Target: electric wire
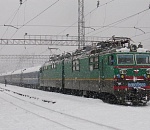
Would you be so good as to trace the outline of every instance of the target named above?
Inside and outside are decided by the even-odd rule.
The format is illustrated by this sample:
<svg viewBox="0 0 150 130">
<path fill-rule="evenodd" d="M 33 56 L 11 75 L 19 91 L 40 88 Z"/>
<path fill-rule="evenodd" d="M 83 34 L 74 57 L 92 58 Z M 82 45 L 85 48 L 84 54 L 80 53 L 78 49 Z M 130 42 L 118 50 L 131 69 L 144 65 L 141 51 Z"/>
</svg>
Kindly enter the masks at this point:
<svg viewBox="0 0 150 130">
<path fill-rule="evenodd" d="M 140 21 L 144 19 L 142 18 L 149 12 L 145 12 L 141 17 L 137 16 L 138 17 L 137 20 L 136 24 L 134 25 L 134 29 L 136 29 L 135 34 L 136 36 L 137 30 L 143 31 L 141 32 L 145 33 L 145 31 L 144 31 L 139 27 L 137 27 Z"/>
<path fill-rule="evenodd" d="M 105 28 L 103 27 L 99 28 L 94 31 L 92 31 L 86 34 L 87 35 L 92 33 L 96 31 L 100 31 L 92 35 L 95 35 L 107 30 L 111 28 L 112 24 L 114 26 L 123 22 L 135 16 L 140 14 L 149 10 L 149 8 L 144 10 L 143 10 L 135 14 L 131 15 L 127 17 L 114 22 L 109 24 L 104 27 L 107 28 L 101 31 L 98 30 Z"/>
<path fill-rule="evenodd" d="M 24 8 L 24 17 L 23 24 L 24 24 L 26 19 L 25 14 L 26 12 L 27 0 L 26 1 Z"/>
<path fill-rule="evenodd" d="M 97 8 L 98 7 L 95 8 L 85 15 L 85 17 L 90 14 L 96 10 L 100 7 L 107 5 L 112 2 L 116 1 L 117 0 L 112 0 L 110 1 L 109 1 L 101 5 Z"/>
<path fill-rule="evenodd" d="M 90 27 L 91 27 L 91 14 L 90 14 L 89 18 L 90 16 L 89 21 L 88 27 Z M 89 28 L 88 28 L 88 32 L 89 32 Z"/>
<path fill-rule="evenodd" d="M 21 26 L 20 26 L 18 30 L 16 30 L 16 31 L 12 36 L 11 38 L 17 33 L 19 29 L 20 29 L 30 22 L 35 19 L 46 11 L 51 7 L 53 6 L 58 2 L 60 1 L 58 0 L 52 4 L 45 9 L 34 17 L 27 22 L 25 23 Z M 20 58 L 19 64 L 18 62 L 18 65 L 22 62 Z M 15 67 L 18 68 L 18 66 Z"/>
<path fill-rule="evenodd" d="M 98 7 L 95 8 L 85 15 L 86 18 L 90 13 L 90 15 L 96 10 L 100 7 L 101 7 L 110 3 L 116 0 L 112 0 L 110 1 L 105 3 L 101 5 L 97 8 Z M 79 22 L 77 21 L 75 22 L 62 31 L 56 35 L 59 35 L 63 33 L 77 23 Z"/>
<path fill-rule="evenodd" d="M 69 27 L 69 24 L 68 26 L 66 25 L 26 25 L 24 26 L 31 27 L 51 27 L 62 28 Z M 135 27 L 131 26 L 108 26 L 102 25 L 104 26 L 99 26 L 91 25 L 91 27 L 93 27 L 97 28 L 101 27 L 106 28 L 104 27 L 118 28 L 126 28 L 127 29 L 132 28 L 132 29 Z M 150 27 L 148 26 L 140 26 L 137 28 L 149 29 Z M 77 26 L 71 26 L 74 28 L 79 27 Z M 11 25 L 13 26 L 17 26 L 17 25 Z M 4 26 L 5 25 L 0 25 L 0 26 Z M 19 25 L 18 26 L 22 26 L 23 25 Z"/>
<path fill-rule="evenodd" d="M 140 36 L 149 34 L 150 32 L 146 32 L 144 33 L 140 33 L 142 34 L 135 35 L 129 38 L 134 38 Z"/>
<path fill-rule="evenodd" d="M 10 23 L 8 24 L 10 25 L 11 25 L 11 24 L 15 18 L 21 6 L 22 5 L 20 5 L 17 10 L 16 10 L 14 15 Z M 7 32 L 10 26 L 8 26 L 4 33 L 3 34 L 1 38 L 2 39 Z M 7 24 L 2 25 L 5 26 Z"/>
<path fill-rule="evenodd" d="M 22 4 L 23 4 L 28 0 L 24 0 L 24 1 L 19 7 L 13 14 L 15 14 L 15 12 L 17 12 Z M 5 20 L 7 21 L 4 23 L 6 23 L 11 19 L 11 15 L 8 19 L 9 20 Z M 14 15 L 14 17 L 15 17 L 15 16 Z M 3 25 L 2 24 L 2 26 L 3 26 Z"/>
<path fill-rule="evenodd" d="M 62 28 L 71 27 L 68 25 L 69 26 L 65 25 L 67 26 L 63 25 L 26 25 L 24 26 L 31 27 L 51 27 L 58 28 Z M 130 29 L 134 29 L 135 25 L 134 27 L 132 26 L 108 26 L 102 25 L 104 26 L 99 26 L 91 25 L 91 27 L 98 28 L 103 27 L 103 28 L 107 27 L 116 28 L 121 28 Z M 149 29 L 150 27 L 148 26 L 140 26 L 137 28 Z M 75 28 L 79 26 L 77 26 L 72 26 L 72 28 Z M 11 25 L 13 26 L 17 26 L 17 25 Z M 4 26 L 5 25 L 0 25 L 0 26 Z M 19 25 L 18 26 L 22 26 L 23 25 Z"/>
<path fill-rule="evenodd" d="M 103 27 L 105 25 L 106 19 L 106 12 L 107 4 L 105 7 L 105 12 L 104 16 Z"/>
<path fill-rule="evenodd" d="M 21 5 L 19 5 L 19 6 L 16 11 L 15 11 L 11 21 L 10 22 L 8 27 L 7 25 L 7 28 L 3 34 L 1 38 L 2 39 L 5 35 L 10 27 L 14 27 L 14 28 L 16 27 L 11 25 L 14 20 L 20 9 Z M 6 26 L 7 22 L 11 19 L 11 17 L 5 22 L 5 24 L 1 26 Z M 5 46 L 4 44 L 0 49 L 0 52 Z M 23 4 L 28 0 L 26 0 L 21 4 Z M 18 29 L 17 27 L 16 29 Z"/>
<path fill-rule="evenodd" d="M 59 2 L 61 0 L 58 0 L 56 1 L 49 6 L 38 14 L 31 19 L 21 26 L 20 26 L 18 30 L 16 30 L 16 32 L 10 37 L 13 38 L 16 33 L 23 27 L 38 17 L 50 8 Z"/>
<path fill-rule="evenodd" d="M 7 32 L 9 28 L 9 27 L 13 27 L 11 24 L 12 24 L 13 21 L 13 22 L 21 7 L 27 0 L 25 0 L 21 5 L 20 4 L 16 11 L 14 12 L 14 15 L 12 19 L 9 24 L 10 26 L 7 27 L 6 31 L 4 32 L 4 34 L 2 35 L 1 40 Z M 7 22 L 10 20 L 11 17 L 5 23 L 3 26 L 6 26 Z M 15 26 L 14 27 L 15 27 Z"/>
<path fill-rule="evenodd" d="M 134 39 L 133 38 L 145 35 L 150 34 L 150 32 L 144 32 L 146 33 L 137 34 L 139 35 L 135 35 L 131 37 L 130 38 L 130 39 Z M 140 40 L 139 43 L 142 42 L 149 40 L 150 40 L 150 38 L 145 38 L 147 39 Z"/>
</svg>

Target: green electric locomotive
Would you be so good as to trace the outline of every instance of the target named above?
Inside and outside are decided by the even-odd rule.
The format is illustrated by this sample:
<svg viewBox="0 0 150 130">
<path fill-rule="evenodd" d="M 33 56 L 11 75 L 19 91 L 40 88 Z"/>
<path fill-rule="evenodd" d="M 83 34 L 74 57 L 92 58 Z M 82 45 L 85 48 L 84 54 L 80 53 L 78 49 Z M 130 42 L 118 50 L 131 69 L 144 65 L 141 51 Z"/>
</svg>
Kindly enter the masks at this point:
<svg viewBox="0 0 150 130">
<path fill-rule="evenodd" d="M 112 103 L 127 104 L 135 104 L 139 105 L 140 104 L 145 105 L 150 99 L 150 55 L 149 51 L 143 48 L 140 43 L 138 46 L 130 44 L 130 38 L 116 38 L 116 37 L 111 40 L 105 41 L 100 42 L 91 46 L 86 46 L 81 49 L 76 50 L 73 54 L 68 53 L 51 57 L 49 61 L 42 66 L 40 70 L 40 88 L 46 90 L 71 94 L 89 97 L 99 98 L 106 102 Z"/>
</svg>

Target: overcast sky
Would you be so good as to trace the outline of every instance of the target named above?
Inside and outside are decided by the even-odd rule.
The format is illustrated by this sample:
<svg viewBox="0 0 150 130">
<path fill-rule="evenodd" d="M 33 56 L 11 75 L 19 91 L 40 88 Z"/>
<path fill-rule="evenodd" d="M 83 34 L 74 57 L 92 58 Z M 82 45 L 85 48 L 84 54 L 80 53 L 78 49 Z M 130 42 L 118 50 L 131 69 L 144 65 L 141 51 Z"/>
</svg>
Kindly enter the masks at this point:
<svg viewBox="0 0 150 130">
<path fill-rule="evenodd" d="M 22 38 L 26 32 L 30 35 L 63 35 L 70 34 L 70 36 L 77 36 L 77 31 L 78 7 L 78 1 L 76 0 L 37 0 L 23 0 L 23 4 L 20 6 L 20 0 L 1 0 L 0 17 L 0 38 Z M 145 40 L 146 38 L 150 38 L 150 34 L 146 32 L 150 32 L 150 27 L 149 23 L 150 19 L 150 11 L 148 10 L 142 13 L 123 21 L 118 24 L 111 24 L 117 21 L 142 11 L 149 8 L 150 0 L 100 0 L 100 7 L 96 9 L 97 4 L 97 0 L 85 0 L 85 27 L 91 27 L 95 29 L 100 29 L 96 31 L 88 28 L 85 29 L 86 33 L 86 36 L 94 36 L 111 37 L 112 35 L 121 36 L 125 36 L 133 38 L 137 42 L 142 41 L 146 46 L 150 40 Z M 51 5 L 56 2 L 58 2 L 33 20 L 32 19 L 45 9 Z M 16 28 L 4 26 L 5 25 L 12 25 L 18 28 L 22 25 L 26 25 L 21 28 L 17 30 Z M 116 27 L 102 28 L 100 26 L 106 26 L 108 25 Z M 71 27 L 67 29 L 66 25 Z M 71 26 L 74 22 L 75 24 Z M 140 34 L 140 36 L 135 36 Z M 25 23 L 30 22 L 27 24 Z"/>
<path fill-rule="evenodd" d="M 68 34 L 71 36 L 77 36 L 78 32 L 77 28 L 78 12 L 78 0 L 23 0 L 23 3 L 20 7 L 20 0 L 0 0 L 0 6 L 1 4 L 0 11 L 0 38 L 23 38 L 25 33 L 28 33 L 28 35 L 64 35 Z M 85 29 L 86 33 L 86 36 L 91 36 L 110 37 L 114 35 L 119 36 L 129 37 L 133 39 L 133 41 L 138 42 L 143 42 L 144 46 L 150 49 L 149 43 L 150 39 L 150 10 L 145 10 L 149 8 L 150 0 L 100 0 L 100 5 L 97 9 L 97 0 L 84 0 L 85 4 L 85 26 L 90 27 L 96 29 L 95 32 L 93 29 L 87 28 Z M 28 46 L 19 47 L 21 48 L 16 50 L 17 47 L 9 46 L 0 46 L 0 54 L 27 54 L 25 53 L 32 54 L 44 54 L 43 52 L 45 51 L 45 54 L 49 54 L 47 46 L 33 48 Z M 128 17 L 134 15 L 135 13 L 136 15 L 120 22 L 116 24 L 112 24 L 118 21 Z M 47 10 L 43 14 L 39 14 L 49 6 L 52 6 Z M 11 25 L 15 27 L 9 27 L 6 25 Z M 65 48 L 60 47 L 64 52 Z M 138 14 L 138 13 L 143 11 L 143 13 Z M 72 26 L 69 29 L 68 26 Z M 19 27 L 21 29 L 15 29 Z M 108 28 L 109 27 L 107 25 L 112 26 Z M 107 26 L 107 27 L 103 27 L 101 26 Z M 54 4 L 53 6 L 50 5 Z M 37 17 L 34 19 L 32 18 Z"/>
</svg>

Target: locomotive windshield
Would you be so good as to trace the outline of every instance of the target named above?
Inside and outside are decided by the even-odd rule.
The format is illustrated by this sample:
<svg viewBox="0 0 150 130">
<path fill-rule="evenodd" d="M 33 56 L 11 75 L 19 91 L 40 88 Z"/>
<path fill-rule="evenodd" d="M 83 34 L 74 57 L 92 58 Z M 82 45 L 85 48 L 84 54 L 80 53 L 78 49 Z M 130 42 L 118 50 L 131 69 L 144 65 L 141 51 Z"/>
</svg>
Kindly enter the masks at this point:
<svg viewBox="0 0 150 130">
<path fill-rule="evenodd" d="M 146 54 L 135 54 L 137 55 L 131 54 L 118 54 L 117 57 L 117 63 L 120 65 L 131 65 L 135 64 L 140 65 L 145 65 L 150 64 L 150 55 Z"/>
<path fill-rule="evenodd" d="M 139 54 L 137 55 L 136 56 L 136 63 L 139 64 L 150 64 L 150 59 L 148 54 Z"/>
<path fill-rule="evenodd" d="M 125 65 L 126 63 L 127 65 L 134 64 L 134 55 L 132 54 L 120 54 L 117 56 L 118 60 L 117 58 L 118 64 L 122 65 L 121 64 Z"/>
</svg>

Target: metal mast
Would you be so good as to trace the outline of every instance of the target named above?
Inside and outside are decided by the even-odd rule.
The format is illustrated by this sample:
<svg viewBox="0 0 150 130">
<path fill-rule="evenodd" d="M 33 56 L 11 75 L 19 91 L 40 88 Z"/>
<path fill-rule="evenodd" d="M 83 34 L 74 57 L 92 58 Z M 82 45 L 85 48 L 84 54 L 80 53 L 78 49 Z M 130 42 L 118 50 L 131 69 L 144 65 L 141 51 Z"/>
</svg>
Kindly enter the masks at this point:
<svg viewBox="0 0 150 130">
<path fill-rule="evenodd" d="M 85 45 L 85 28 L 84 13 L 84 0 L 78 0 L 78 43 L 79 41 L 78 46 L 79 50 L 80 48 L 80 47 Z"/>
</svg>

